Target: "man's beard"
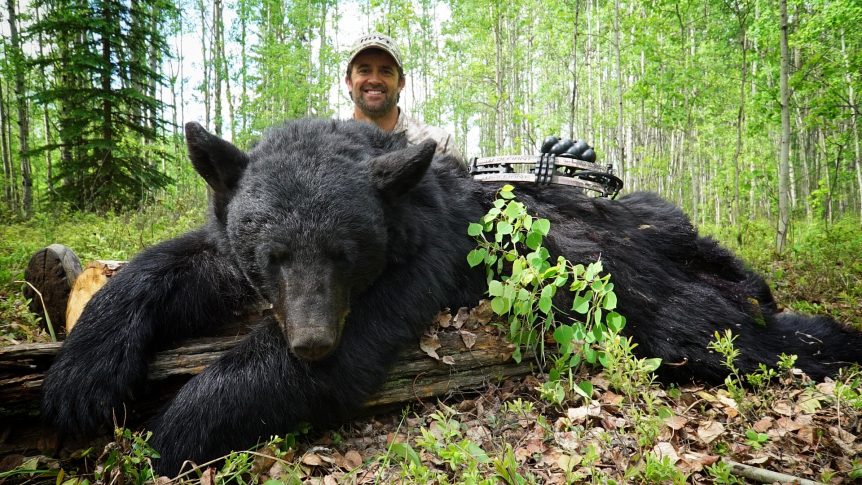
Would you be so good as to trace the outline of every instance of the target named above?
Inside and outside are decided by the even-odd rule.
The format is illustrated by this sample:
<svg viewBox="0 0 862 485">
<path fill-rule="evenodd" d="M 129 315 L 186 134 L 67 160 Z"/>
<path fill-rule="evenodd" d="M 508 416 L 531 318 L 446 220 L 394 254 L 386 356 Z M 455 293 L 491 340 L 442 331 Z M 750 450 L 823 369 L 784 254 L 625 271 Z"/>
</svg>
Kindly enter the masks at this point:
<svg viewBox="0 0 862 485">
<path fill-rule="evenodd" d="M 365 99 L 362 95 L 362 91 L 359 91 L 355 96 L 351 90 L 351 98 L 354 102 L 367 117 L 374 119 L 382 117 L 388 113 L 392 109 L 396 106 L 401 95 L 396 91 L 393 96 L 389 93 L 386 94 L 382 103 L 378 104 L 374 107 L 368 105 Z"/>
</svg>

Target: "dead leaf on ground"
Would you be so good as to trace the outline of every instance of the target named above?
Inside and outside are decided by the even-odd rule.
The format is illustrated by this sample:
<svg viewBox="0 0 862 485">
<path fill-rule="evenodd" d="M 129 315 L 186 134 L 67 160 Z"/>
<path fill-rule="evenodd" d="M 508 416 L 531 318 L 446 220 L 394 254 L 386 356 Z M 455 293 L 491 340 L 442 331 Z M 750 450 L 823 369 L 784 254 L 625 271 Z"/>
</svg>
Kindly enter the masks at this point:
<svg viewBox="0 0 862 485">
<path fill-rule="evenodd" d="M 465 324 L 469 322 L 470 318 L 470 310 L 466 307 L 461 307 L 453 319 L 452 324 L 455 329 L 461 329 Z"/>
<path fill-rule="evenodd" d="M 581 444 L 581 440 L 575 433 L 571 432 L 554 432 L 554 442 L 562 448 L 563 450 L 573 452 L 577 450 Z"/>
<path fill-rule="evenodd" d="M 315 453 L 309 453 L 304 454 L 300 460 L 303 464 L 316 467 L 323 466 L 325 462 L 321 457 Z"/>
<path fill-rule="evenodd" d="M 453 366 L 455 365 L 455 361 L 453 357 L 449 355 L 445 356 L 440 360 L 445 364 L 448 365 Z"/>
<path fill-rule="evenodd" d="M 466 348 L 471 349 L 475 345 L 477 338 L 476 334 L 462 329 L 459 333 Z"/>
<path fill-rule="evenodd" d="M 809 445 L 815 445 L 819 441 L 818 436 L 817 430 L 812 426 L 804 426 L 797 432 L 797 436 L 800 440 Z"/>
<path fill-rule="evenodd" d="M 664 420 L 665 425 L 669 427 L 674 430 L 679 430 L 685 427 L 689 420 L 684 417 L 675 415 Z"/>
<path fill-rule="evenodd" d="M 760 465 L 765 463 L 769 461 L 769 456 L 765 454 L 757 454 L 748 459 L 744 460 L 744 463 L 750 465 Z"/>
<path fill-rule="evenodd" d="M 709 444 L 724 432 L 725 428 L 721 423 L 714 421 L 707 421 L 700 426 L 697 430 L 697 435 L 704 443 Z"/>
<path fill-rule="evenodd" d="M 438 326 L 443 328 L 447 328 L 451 326 L 452 318 L 448 308 L 446 308 L 438 314 L 436 318 L 435 317 L 435 322 Z"/>
<path fill-rule="evenodd" d="M 784 400 L 780 400 L 775 402 L 772 406 L 773 411 L 780 415 L 787 416 L 793 416 L 793 407 L 790 402 Z"/>
<path fill-rule="evenodd" d="M 566 414 L 573 424 L 580 424 L 584 422 L 587 417 L 599 417 L 601 414 L 601 407 L 594 401 L 587 405 L 568 409 L 567 410 Z"/>
<path fill-rule="evenodd" d="M 420 341 L 420 349 L 424 352 L 429 356 L 439 361 L 440 359 L 439 355 L 437 354 L 436 350 L 440 348 L 441 346 L 438 335 L 435 333 L 433 334 L 427 334 L 423 335 Z"/>
<path fill-rule="evenodd" d="M 471 310 L 471 320 L 475 320 L 477 324 L 481 325 L 485 325 L 489 323 L 493 317 L 494 313 L 491 307 L 489 300 L 481 300 L 477 306 Z"/>
<path fill-rule="evenodd" d="M 765 417 L 753 423 L 752 428 L 759 433 L 764 433 L 768 431 L 772 426 L 774 422 L 774 419 L 770 417 Z"/>
<path fill-rule="evenodd" d="M 652 451 L 659 459 L 669 458 L 671 464 L 675 464 L 679 461 L 679 457 L 674 447 L 671 443 L 667 442 L 658 442 L 654 447 Z"/>
<path fill-rule="evenodd" d="M 357 468 L 362 465 L 363 459 L 359 452 L 352 450 L 348 450 L 344 455 L 343 469 L 344 468 L 349 470 Z"/>
<path fill-rule="evenodd" d="M 780 417 L 775 423 L 777 429 L 782 431 L 785 433 L 798 431 L 802 426 L 792 419 L 788 417 Z"/>
<path fill-rule="evenodd" d="M 716 463 L 721 456 L 715 455 L 710 455 L 705 453 L 691 452 L 687 452 L 682 454 L 681 461 L 683 462 L 678 465 L 684 472 L 691 473 L 702 471 L 706 466 L 710 466 Z"/>
<path fill-rule="evenodd" d="M 216 481 L 216 471 L 213 467 L 208 467 L 202 474 L 199 481 L 200 485 L 215 485 Z"/>
</svg>

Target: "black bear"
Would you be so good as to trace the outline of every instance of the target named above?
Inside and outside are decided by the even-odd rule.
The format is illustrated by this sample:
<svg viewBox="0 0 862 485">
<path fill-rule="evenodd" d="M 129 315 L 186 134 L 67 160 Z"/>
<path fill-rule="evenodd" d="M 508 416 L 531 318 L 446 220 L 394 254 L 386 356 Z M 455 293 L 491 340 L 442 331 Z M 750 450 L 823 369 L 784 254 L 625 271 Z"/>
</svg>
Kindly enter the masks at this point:
<svg viewBox="0 0 862 485">
<path fill-rule="evenodd" d="M 91 434 L 105 430 L 145 378 L 150 356 L 161 346 L 218 324 L 254 301 L 271 302 L 273 311 L 245 341 L 184 386 L 149 428 L 154 432 L 152 444 L 162 454 L 156 468 L 163 473 L 175 473 L 186 458 L 201 462 L 254 444 L 259 438 L 289 432 L 300 420 L 323 426 L 345 419 L 381 384 L 399 349 L 416 341 L 438 310 L 475 304 L 487 290 L 483 271 L 468 268 L 465 257 L 475 244 L 465 231 L 469 222 L 478 220 L 491 205 L 498 187 L 473 181 L 462 164 L 446 156 L 434 156 L 434 141 L 408 147 L 403 138 L 383 133 L 368 123 L 302 119 L 271 130 L 248 154 L 191 123 L 185 129 L 192 164 L 213 190 L 212 216 L 206 226 L 141 252 L 91 300 L 44 381 L 43 416 L 62 433 Z M 862 336 L 828 319 L 778 313 L 767 284 L 713 240 L 699 236 L 681 210 L 650 193 L 636 193 L 614 200 L 587 197 L 572 188 L 520 186 L 516 193 L 529 209 L 550 219 L 554 227 L 546 241 L 550 251 L 580 263 L 601 259 L 615 281 L 620 311 L 628 317 L 627 331 L 638 343 L 640 353 L 680 365 L 662 367 L 665 379 L 719 381 L 726 373 L 719 356 L 706 349 L 715 331 L 730 328 L 738 337 L 741 371 L 750 372 L 761 362 L 774 366 L 781 351 L 799 355 L 798 365 L 818 380 L 859 359 Z"/>
</svg>

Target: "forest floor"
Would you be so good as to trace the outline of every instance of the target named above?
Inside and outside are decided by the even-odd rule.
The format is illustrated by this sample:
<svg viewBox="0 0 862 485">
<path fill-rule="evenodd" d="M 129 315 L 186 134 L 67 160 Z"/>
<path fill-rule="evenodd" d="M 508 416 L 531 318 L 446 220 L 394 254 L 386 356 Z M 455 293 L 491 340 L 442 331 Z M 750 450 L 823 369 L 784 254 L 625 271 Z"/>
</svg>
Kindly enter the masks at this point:
<svg viewBox="0 0 862 485">
<path fill-rule="evenodd" d="M 857 368 L 817 384 L 795 370 L 783 370 L 767 384 L 748 381 L 745 389 L 739 385 L 747 376 L 738 376 L 719 388 L 699 385 L 663 386 L 637 376 L 627 388 L 614 387 L 606 373 L 582 367 L 577 377 L 591 382 L 593 390 L 589 401 L 570 391 L 562 399 L 551 398 L 541 389 L 548 376 L 541 374 L 489 383 L 480 390 L 414 403 L 403 410 L 359 419 L 337 430 L 304 432 L 276 439 L 255 449 L 230 455 L 224 461 L 174 477 L 174 482 L 221 483 L 670 483 L 862 483 L 862 373 Z M 783 258 L 774 258 L 768 250 L 769 228 L 749 230 L 742 245 L 735 236 L 712 232 L 765 275 L 774 287 L 777 300 L 793 310 L 828 314 L 862 329 L 862 264 L 857 256 L 862 248 L 862 233 L 856 221 L 854 228 L 810 228 Z M 152 454 L 140 435 L 125 431 L 105 446 L 81 451 L 74 459 L 61 461 L 43 455 L 3 457 L 0 463 L 0 483 L 140 483 L 149 480 L 168 484 L 168 477 L 152 477 L 148 461 Z M 11 282 L 0 290 L 0 345 L 46 340 Z"/>
</svg>

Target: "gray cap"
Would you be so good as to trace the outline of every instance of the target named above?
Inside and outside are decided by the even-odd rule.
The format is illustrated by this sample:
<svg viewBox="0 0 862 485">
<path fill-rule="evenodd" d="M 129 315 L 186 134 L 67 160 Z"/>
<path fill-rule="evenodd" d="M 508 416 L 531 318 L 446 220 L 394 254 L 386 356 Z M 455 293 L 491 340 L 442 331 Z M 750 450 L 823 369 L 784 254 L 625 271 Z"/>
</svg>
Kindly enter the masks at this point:
<svg viewBox="0 0 862 485">
<path fill-rule="evenodd" d="M 351 48 L 347 63 L 348 69 L 356 57 L 364 50 L 374 48 L 382 50 L 392 56 L 398 66 L 399 70 L 403 71 L 402 57 L 398 48 L 393 39 L 383 34 L 377 33 L 370 33 L 360 37 L 356 40 Z"/>
</svg>

